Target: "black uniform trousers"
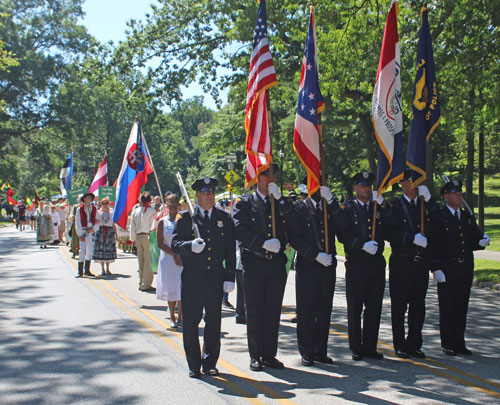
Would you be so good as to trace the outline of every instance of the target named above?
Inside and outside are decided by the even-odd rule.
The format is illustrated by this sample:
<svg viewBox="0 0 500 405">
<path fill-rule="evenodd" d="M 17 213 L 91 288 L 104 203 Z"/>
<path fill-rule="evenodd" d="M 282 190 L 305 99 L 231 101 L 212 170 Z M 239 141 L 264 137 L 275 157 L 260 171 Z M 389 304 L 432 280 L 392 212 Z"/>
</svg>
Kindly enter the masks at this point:
<svg viewBox="0 0 500 405">
<path fill-rule="evenodd" d="M 301 356 L 310 355 L 317 355 L 324 358 L 327 354 L 327 346 L 329 334 L 333 298 L 334 294 L 336 278 L 336 262 L 335 257 L 332 265 L 329 267 L 325 267 L 319 264 L 312 263 L 299 255 L 296 264 L 296 286 L 297 336 L 299 351 Z"/>
<path fill-rule="evenodd" d="M 183 316 L 183 343 L 187 361 L 190 370 L 200 370 L 201 366 L 206 369 L 215 367 L 220 353 L 221 309 L 221 301 L 223 293 L 223 272 L 200 271 L 188 274 L 187 272 L 182 272 L 182 282 L 181 297 Z M 205 324 L 203 335 L 203 353 L 200 352 L 199 333 L 199 324 L 203 318 Z M 203 314 L 205 309 L 204 319 Z"/>
<path fill-rule="evenodd" d="M 423 342 L 422 337 L 422 330 L 426 313 L 425 302 L 429 280 L 429 271 L 430 265 L 428 261 L 422 260 L 417 262 L 411 259 L 402 257 L 392 254 L 389 260 L 389 286 L 391 301 L 391 308 L 392 328 L 394 349 L 403 351 L 420 350 Z M 405 315 L 408 310 L 408 334 L 405 339 Z"/>
<path fill-rule="evenodd" d="M 236 314 L 236 318 L 242 317 L 246 317 L 245 300 L 244 288 L 243 286 L 244 282 L 243 271 L 238 269 L 235 270 L 236 289 L 237 295 L 236 304 L 236 308 L 235 312 Z"/>
<path fill-rule="evenodd" d="M 380 323 L 381 313 L 385 284 L 385 260 L 382 255 L 378 255 L 369 257 L 368 254 L 362 253 L 361 254 L 348 256 L 345 264 L 346 268 L 346 293 L 348 317 L 348 324 L 349 344 L 350 350 L 361 355 L 364 351 L 376 351 Z M 361 316 L 363 313 L 363 327 L 361 330 Z"/>
<path fill-rule="evenodd" d="M 473 271 L 474 265 L 473 260 L 467 260 L 461 263 L 453 261 L 443 265 L 443 271 L 447 281 L 443 283 L 438 283 L 439 317 L 441 344 L 443 348 L 448 349 L 459 350 L 465 348 L 465 340 L 464 336 L 466 327 L 466 321 L 471 288 L 473 279 Z"/>
<path fill-rule="evenodd" d="M 261 358 L 269 360 L 275 357 L 277 353 L 278 337 L 280 323 L 281 309 L 287 277 L 286 268 L 286 256 L 282 253 L 274 255 L 271 260 L 259 257 L 245 250 L 242 254 L 244 272 L 244 285 L 247 325 L 247 335 L 250 358 Z"/>
</svg>

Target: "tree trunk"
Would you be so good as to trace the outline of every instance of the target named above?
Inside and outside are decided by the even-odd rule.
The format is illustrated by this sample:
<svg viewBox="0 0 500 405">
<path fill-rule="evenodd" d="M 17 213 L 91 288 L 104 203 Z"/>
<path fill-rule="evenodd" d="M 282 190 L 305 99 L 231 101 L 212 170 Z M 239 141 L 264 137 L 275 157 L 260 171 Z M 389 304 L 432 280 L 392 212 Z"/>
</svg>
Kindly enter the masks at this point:
<svg viewBox="0 0 500 405">
<path fill-rule="evenodd" d="M 479 136 L 478 143 L 478 206 L 479 226 L 481 230 L 484 230 L 484 133 L 482 124 L 478 136 Z"/>
<path fill-rule="evenodd" d="M 376 175 L 377 171 L 377 168 L 375 160 L 375 153 L 373 149 L 371 135 L 372 135 L 371 126 L 365 114 L 360 113 L 359 116 L 361 123 L 363 131 L 363 140 L 365 147 L 367 151 L 367 158 L 369 166 L 369 170 Z"/>
<path fill-rule="evenodd" d="M 473 200 L 473 185 L 474 163 L 474 155 L 475 151 L 474 142 L 474 134 L 472 125 L 469 125 L 467 129 L 467 135 L 466 133 L 467 141 L 467 158 L 466 175 L 465 184 L 466 194 L 465 198 L 467 202 L 473 210 L 474 205 Z"/>
</svg>

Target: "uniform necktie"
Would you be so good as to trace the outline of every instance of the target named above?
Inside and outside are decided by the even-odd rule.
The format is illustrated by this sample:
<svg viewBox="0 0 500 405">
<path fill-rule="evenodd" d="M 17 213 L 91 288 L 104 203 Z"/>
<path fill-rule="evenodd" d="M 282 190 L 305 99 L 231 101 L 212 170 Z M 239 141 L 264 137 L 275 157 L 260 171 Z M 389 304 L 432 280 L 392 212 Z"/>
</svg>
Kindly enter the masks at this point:
<svg viewBox="0 0 500 405">
<path fill-rule="evenodd" d="M 415 208 L 416 207 L 415 200 L 412 199 L 410 203 L 413 208 Z"/>
<path fill-rule="evenodd" d="M 208 210 L 204 210 L 204 214 L 203 221 L 205 226 L 208 226 L 209 222 Z"/>
<path fill-rule="evenodd" d="M 365 203 L 364 202 L 363 207 L 368 214 L 368 205 L 369 204 Z"/>
<path fill-rule="evenodd" d="M 267 196 L 266 195 L 265 200 L 266 207 L 270 207 L 270 198 L 271 197 Z"/>
<path fill-rule="evenodd" d="M 458 210 L 456 210 L 454 214 L 454 216 L 457 222 L 459 222 Z"/>
</svg>

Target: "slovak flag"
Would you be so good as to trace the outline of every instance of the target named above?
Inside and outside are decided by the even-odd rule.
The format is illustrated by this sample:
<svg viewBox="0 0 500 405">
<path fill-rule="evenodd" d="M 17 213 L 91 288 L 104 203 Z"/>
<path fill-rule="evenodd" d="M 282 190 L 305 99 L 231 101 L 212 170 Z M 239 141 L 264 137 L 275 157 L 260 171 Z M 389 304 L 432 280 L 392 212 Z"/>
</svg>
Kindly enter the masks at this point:
<svg viewBox="0 0 500 405">
<path fill-rule="evenodd" d="M 398 6 L 397 1 L 393 0 L 386 21 L 376 81 L 373 94 L 372 105 L 372 119 L 377 140 L 380 147 L 378 166 L 377 183 L 379 193 L 385 191 L 388 187 L 401 179 L 403 175 L 403 118 L 401 88 L 401 71 L 399 42 L 397 26 Z"/>
<path fill-rule="evenodd" d="M 103 161 L 99 164 L 98 169 L 95 175 L 91 185 L 88 191 L 94 193 L 98 190 L 100 186 L 108 186 L 107 164 L 106 160 L 106 156 L 104 156 Z"/>
<path fill-rule="evenodd" d="M 318 115 L 323 111 L 325 107 L 319 85 L 316 45 L 314 7 L 311 5 L 311 10 L 309 28 L 304 56 L 302 66 L 294 132 L 294 149 L 307 172 L 307 187 L 309 195 L 313 194 L 319 189 L 320 169 L 320 145 L 321 139 Z"/>
<path fill-rule="evenodd" d="M 122 167 L 116 183 L 117 184 L 116 199 L 113 221 L 122 228 L 126 230 L 128 215 L 137 202 L 139 197 L 142 186 L 146 184 L 148 179 L 148 175 L 152 172 L 150 161 L 145 150 L 142 131 L 138 122 L 134 122 L 125 151 Z"/>
</svg>

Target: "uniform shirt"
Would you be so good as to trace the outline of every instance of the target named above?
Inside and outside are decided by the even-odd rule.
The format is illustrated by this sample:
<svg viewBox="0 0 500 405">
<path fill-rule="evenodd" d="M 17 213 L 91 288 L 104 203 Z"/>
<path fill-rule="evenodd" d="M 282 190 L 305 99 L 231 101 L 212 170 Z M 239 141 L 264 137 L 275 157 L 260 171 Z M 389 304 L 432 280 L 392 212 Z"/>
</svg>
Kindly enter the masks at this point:
<svg viewBox="0 0 500 405">
<path fill-rule="evenodd" d="M 137 234 L 145 233 L 149 235 L 150 230 L 157 212 L 153 207 L 137 206 L 132 212 L 131 216 L 130 237 L 130 241 L 135 241 L 137 237 Z"/>
</svg>

